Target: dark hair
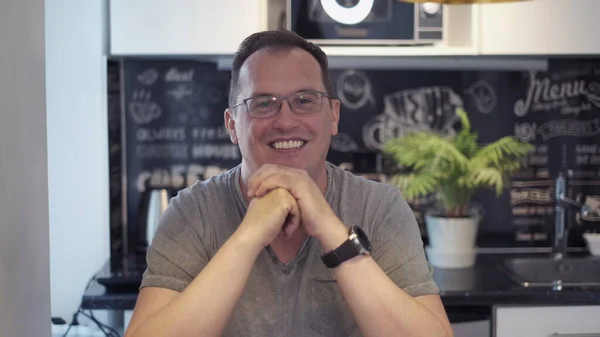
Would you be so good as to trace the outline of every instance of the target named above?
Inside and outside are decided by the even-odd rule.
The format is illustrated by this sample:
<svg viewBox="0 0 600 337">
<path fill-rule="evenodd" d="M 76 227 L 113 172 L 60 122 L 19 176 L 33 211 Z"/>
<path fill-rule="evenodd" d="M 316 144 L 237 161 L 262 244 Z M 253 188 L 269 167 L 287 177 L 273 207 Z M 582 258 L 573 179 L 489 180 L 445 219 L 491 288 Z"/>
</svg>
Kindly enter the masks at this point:
<svg viewBox="0 0 600 337">
<path fill-rule="evenodd" d="M 320 66 L 322 74 L 323 83 L 328 94 L 333 97 L 331 81 L 328 70 L 328 60 L 326 55 L 321 48 L 310 42 L 293 32 L 286 30 L 271 30 L 269 31 L 264 31 L 252 34 L 242 41 L 237 51 L 233 60 L 231 75 L 229 95 L 229 107 L 233 106 L 236 102 L 234 101 L 239 91 L 238 85 L 239 77 L 239 71 L 246 59 L 259 50 L 266 48 L 273 51 L 284 50 L 290 50 L 294 48 L 299 48 L 308 52 L 316 59 Z"/>
</svg>

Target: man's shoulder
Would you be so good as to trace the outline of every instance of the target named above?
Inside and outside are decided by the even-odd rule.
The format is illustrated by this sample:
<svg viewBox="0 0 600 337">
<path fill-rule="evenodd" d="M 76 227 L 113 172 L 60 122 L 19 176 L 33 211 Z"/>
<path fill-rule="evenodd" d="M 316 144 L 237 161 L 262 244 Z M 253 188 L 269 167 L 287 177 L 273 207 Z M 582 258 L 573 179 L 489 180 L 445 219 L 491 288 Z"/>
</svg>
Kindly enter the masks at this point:
<svg viewBox="0 0 600 337">
<path fill-rule="evenodd" d="M 176 198 L 180 200 L 187 200 L 192 201 L 197 204 L 219 204 L 223 202 L 227 199 L 231 198 L 238 167 L 237 166 L 228 170 L 227 170 L 203 180 L 198 180 L 188 187 L 180 190 Z"/>
<path fill-rule="evenodd" d="M 377 199 L 382 198 L 402 198 L 400 191 L 395 187 L 386 182 L 373 180 L 358 175 L 333 164 L 328 163 L 330 170 L 333 174 L 335 187 L 341 194 L 354 196 L 358 198 L 364 198 L 368 197 Z"/>
</svg>

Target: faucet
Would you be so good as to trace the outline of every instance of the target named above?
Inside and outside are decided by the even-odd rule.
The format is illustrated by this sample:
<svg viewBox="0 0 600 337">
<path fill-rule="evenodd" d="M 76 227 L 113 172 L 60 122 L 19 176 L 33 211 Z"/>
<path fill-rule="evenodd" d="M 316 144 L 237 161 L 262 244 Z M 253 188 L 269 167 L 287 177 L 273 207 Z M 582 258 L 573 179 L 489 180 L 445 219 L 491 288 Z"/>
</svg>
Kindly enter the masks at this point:
<svg viewBox="0 0 600 337">
<path fill-rule="evenodd" d="M 558 261 L 565 257 L 568 240 L 568 227 L 566 223 L 566 212 L 568 208 L 575 209 L 580 209 L 584 206 L 575 200 L 571 199 L 566 196 L 567 180 L 564 173 L 560 172 L 555 184 L 555 217 L 554 240 L 552 250 L 554 260 Z M 569 170 L 567 174 L 571 175 L 573 171 Z"/>
</svg>

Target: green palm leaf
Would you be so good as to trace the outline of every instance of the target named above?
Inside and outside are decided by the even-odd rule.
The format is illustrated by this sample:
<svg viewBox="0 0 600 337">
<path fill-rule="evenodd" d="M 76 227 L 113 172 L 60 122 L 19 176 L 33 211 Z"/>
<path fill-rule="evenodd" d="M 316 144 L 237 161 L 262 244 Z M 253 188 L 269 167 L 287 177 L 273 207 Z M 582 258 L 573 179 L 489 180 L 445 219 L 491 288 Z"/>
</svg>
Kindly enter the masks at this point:
<svg viewBox="0 0 600 337">
<path fill-rule="evenodd" d="M 395 175 L 390 178 L 390 183 L 402 191 L 406 199 L 411 200 L 428 195 L 436 191 L 439 186 L 438 176 L 434 172 L 418 172 L 420 173 L 415 173 L 400 175 Z"/>
<path fill-rule="evenodd" d="M 478 186 L 494 188 L 497 195 L 500 195 L 502 192 L 504 184 L 504 177 L 502 172 L 498 169 L 489 167 L 485 167 L 472 171 L 470 175 L 470 179 L 472 182 L 473 186 Z"/>
<path fill-rule="evenodd" d="M 425 132 L 413 133 L 401 138 L 396 138 L 391 140 L 384 145 L 383 151 L 396 159 L 399 164 L 415 168 L 420 168 L 429 166 L 434 163 L 447 164 L 461 168 L 465 168 L 469 161 L 467 157 L 456 148 L 450 140 L 433 133 Z"/>
<path fill-rule="evenodd" d="M 528 154 L 532 150 L 532 146 L 529 144 L 523 143 L 510 136 L 506 136 L 493 143 L 487 145 L 478 150 L 475 155 L 471 160 L 472 165 L 480 166 L 499 165 L 502 161 L 506 161 L 507 157 L 510 158 L 522 157 Z"/>
<path fill-rule="evenodd" d="M 402 167 L 405 172 L 390 177 L 390 183 L 400 189 L 406 198 L 410 200 L 437 192 L 448 216 L 464 216 L 471 197 L 477 188 L 490 188 L 500 195 L 511 174 L 515 173 L 525 166 L 524 160 L 533 148 L 530 144 L 522 143 L 513 137 L 507 136 L 482 147 L 478 146 L 478 135 L 471 130 L 471 125 L 466 112 L 462 109 L 456 109 L 461 122 L 461 128 L 455 137 L 445 137 L 432 132 L 417 132 L 389 140 L 384 144 L 383 151 Z"/>
</svg>

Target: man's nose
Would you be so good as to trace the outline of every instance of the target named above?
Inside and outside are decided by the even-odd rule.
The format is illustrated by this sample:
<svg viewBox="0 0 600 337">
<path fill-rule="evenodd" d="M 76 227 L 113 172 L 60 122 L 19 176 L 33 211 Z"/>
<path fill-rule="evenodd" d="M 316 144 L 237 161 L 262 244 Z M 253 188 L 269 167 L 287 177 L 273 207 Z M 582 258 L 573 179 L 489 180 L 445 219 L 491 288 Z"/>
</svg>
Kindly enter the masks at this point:
<svg viewBox="0 0 600 337">
<path fill-rule="evenodd" d="M 272 125 L 274 128 L 282 130 L 289 130 L 294 128 L 299 125 L 298 115 L 293 112 L 289 104 L 289 101 L 285 100 L 281 104 L 279 113 L 276 115 Z"/>
</svg>

